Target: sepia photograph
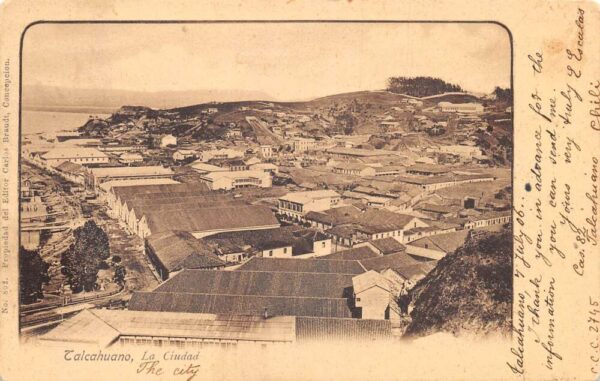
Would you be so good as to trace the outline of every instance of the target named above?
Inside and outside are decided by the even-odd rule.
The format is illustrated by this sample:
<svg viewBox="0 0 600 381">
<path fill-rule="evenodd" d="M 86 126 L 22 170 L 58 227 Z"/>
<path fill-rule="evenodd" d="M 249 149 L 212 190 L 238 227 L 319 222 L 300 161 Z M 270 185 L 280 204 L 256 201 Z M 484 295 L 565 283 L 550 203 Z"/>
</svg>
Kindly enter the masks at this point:
<svg viewBox="0 0 600 381">
<path fill-rule="evenodd" d="M 161 347 L 190 361 L 199 348 L 242 355 L 267 348 L 317 343 L 341 343 L 348 346 L 396 342 L 414 345 L 434 337 L 504 338 L 509 341 L 513 330 L 513 125 L 512 42 L 508 29 L 495 22 L 263 22 L 70 22 L 43 22 L 30 26 L 23 35 L 19 157 L 19 341 L 70 356 L 103 361 L 112 348 Z M 142 362 L 138 373 L 151 372 L 153 361 Z"/>
</svg>

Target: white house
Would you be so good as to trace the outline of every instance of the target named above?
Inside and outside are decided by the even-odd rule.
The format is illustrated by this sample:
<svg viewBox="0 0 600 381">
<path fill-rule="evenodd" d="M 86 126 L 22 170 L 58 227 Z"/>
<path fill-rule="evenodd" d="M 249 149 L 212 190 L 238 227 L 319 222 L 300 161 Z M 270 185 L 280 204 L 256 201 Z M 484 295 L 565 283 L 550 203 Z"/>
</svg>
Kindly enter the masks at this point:
<svg viewBox="0 0 600 381">
<path fill-rule="evenodd" d="M 293 139 L 292 140 L 292 145 L 294 152 L 299 153 L 314 150 L 316 146 L 316 142 L 315 139 L 309 138 L 304 138 L 298 137 Z"/>
<path fill-rule="evenodd" d="M 438 107 L 442 112 L 457 113 L 469 113 L 478 114 L 483 113 L 484 109 L 482 105 L 478 103 L 467 103 L 455 104 L 448 102 L 439 102 Z"/>
<path fill-rule="evenodd" d="M 170 135 L 165 135 L 160 138 L 160 147 L 163 148 L 169 146 L 176 146 L 177 144 L 177 139 L 175 136 L 168 134 Z"/>
<path fill-rule="evenodd" d="M 330 190 L 317 190 L 315 191 L 292 192 L 285 195 L 279 199 L 278 210 L 279 213 L 292 218 L 300 218 L 310 211 L 323 211 L 337 206 L 341 201 L 341 197 L 337 192 Z"/>
<path fill-rule="evenodd" d="M 244 155 L 244 153 L 240 151 L 231 149 L 217 149 L 213 150 L 200 151 L 199 155 L 199 161 L 206 162 L 212 159 L 225 159 L 242 158 Z"/>
<path fill-rule="evenodd" d="M 268 188 L 272 186 L 272 179 L 270 173 L 262 170 L 244 170 L 242 171 L 226 171 L 210 172 L 201 176 L 200 180 L 208 186 L 212 190 L 229 190 L 241 188 L 252 187 Z"/>
<path fill-rule="evenodd" d="M 197 157 L 197 153 L 195 151 L 191 150 L 177 150 L 173 155 L 173 160 L 176 161 L 182 161 L 190 159 Z"/>
<path fill-rule="evenodd" d="M 260 154 L 264 159 L 268 159 L 272 157 L 273 155 L 273 147 L 269 145 L 261 145 L 260 148 Z"/>
<path fill-rule="evenodd" d="M 143 162 L 143 157 L 141 154 L 137 153 L 129 152 L 128 152 L 121 154 L 119 157 L 119 162 L 123 163 L 124 164 L 130 164 L 134 163 Z"/>
<path fill-rule="evenodd" d="M 352 278 L 355 306 L 361 309 L 361 319 L 385 319 L 390 305 L 391 287 L 390 281 L 374 270 L 371 270 Z"/>
<path fill-rule="evenodd" d="M 63 147 L 53 149 L 41 155 L 42 161 L 48 166 L 55 167 L 66 161 L 81 165 L 100 164 L 104 164 L 109 162 L 109 158 L 106 154 L 95 148 L 77 147 Z"/>
</svg>

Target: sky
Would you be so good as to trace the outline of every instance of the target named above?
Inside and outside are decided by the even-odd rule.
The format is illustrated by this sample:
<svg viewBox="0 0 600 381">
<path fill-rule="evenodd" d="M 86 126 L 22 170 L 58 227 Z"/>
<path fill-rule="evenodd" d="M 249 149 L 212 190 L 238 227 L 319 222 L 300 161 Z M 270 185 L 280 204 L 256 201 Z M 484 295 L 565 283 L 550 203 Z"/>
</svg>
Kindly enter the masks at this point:
<svg viewBox="0 0 600 381">
<path fill-rule="evenodd" d="M 461 85 L 466 91 L 489 93 L 497 86 L 510 87 L 510 44 L 507 32 L 497 24 L 428 24 L 406 23 L 401 24 L 311 23 L 229 23 L 225 24 L 38 24 L 29 29 L 24 39 L 23 70 L 24 85 L 42 85 L 68 88 L 128 90 L 150 92 L 200 90 L 252 91 L 267 94 L 269 99 L 282 101 L 303 100 L 352 91 L 384 89 L 389 76 L 433 76 Z"/>
</svg>

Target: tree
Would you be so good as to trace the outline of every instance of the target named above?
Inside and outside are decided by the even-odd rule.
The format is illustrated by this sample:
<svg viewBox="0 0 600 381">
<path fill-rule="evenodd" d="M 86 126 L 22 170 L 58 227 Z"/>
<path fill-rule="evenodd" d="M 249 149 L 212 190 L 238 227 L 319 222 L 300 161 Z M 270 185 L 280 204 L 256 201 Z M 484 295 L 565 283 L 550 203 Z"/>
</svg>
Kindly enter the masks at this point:
<svg viewBox="0 0 600 381">
<path fill-rule="evenodd" d="M 439 78 L 427 77 L 390 77 L 388 80 L 387 90 L 394 93 L 404 94 L 416 97 L 422 97 L 441 94 L 448 92 L 463 92 L 463 89 L 459 85 L 448 83 Z"/>
<path fill-rule="evenodd" d="M 117 284 L 121 286 L 123 285 L 125 281 L 126 271 L 125 267 L 121 265 L 119 265 L 115 267 L 114 277 L 113 279 Z"/>
<path fill-rule="evenodd" d="M 42 284 L 47 284 L 49 281 L 48 272 L 49 264 L 43 261 L 38 251 L 30 251 L 20 246 L 19 260 L 20 268 L 20 274 L 19 278 L 20 282 L 20 302 L 24 304 L 33 303 L 43 296 L 42 291 Z"/>
<path fill-rule="evenodd" d="M 108 237 L 104 231 L 92 220 L 88 220 L 82 227 L 75 229 L 74 233 L 75 241 L 68 250 L 64 252 L 61 258 L 61 263 L 63 267 L 63 273 L 67 276 L 67 280 L 73 292 L 90 291 L 95 290 L 97 275 L 103 261 L 110 257 L 110 253 Z"/>
<path fill-rule="evenodd" d="M 512 94 L 512 89 L 508 88 L 495 87 L 494 92 L 493 92 L 496 97 L 497 100 L 502 101 L 508 102 L 512 102 L 513 97 Z"/>
</svg>

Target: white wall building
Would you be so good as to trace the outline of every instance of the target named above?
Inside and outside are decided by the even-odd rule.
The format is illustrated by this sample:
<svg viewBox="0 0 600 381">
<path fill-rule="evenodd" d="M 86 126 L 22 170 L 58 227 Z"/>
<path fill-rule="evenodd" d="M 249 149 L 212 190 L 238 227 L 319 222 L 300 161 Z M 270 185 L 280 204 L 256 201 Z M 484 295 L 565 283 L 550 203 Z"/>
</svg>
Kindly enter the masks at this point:
<svg viewBox="0 0 600 381">
<path fill-rule="evenodd" d="M 462 113 L 471 113 L 478 114 L 483 113 L 484 109 L 482 105 L 478 103 L 467 103 L 455 104 L 448 102 L 438 102 L 438 106 L 441 112 Z"/>
<path fill-rule="evenodd" d="M 390 281 L 380 274 L 372 270 L 369 271 L 352 278 L 355 306 L 361 309 L 361 319 L 385 319 L 390 305 L 390 296 L 391 288 Z"/>
<path fill-rule="evenodd" d="M 330 190 L 319 190 L 315 191 L 293 192 L 285 195 L 279 199 L 278 212 L 281 214 L 286 215 L 292 218 L 300 218 L 310 211 L 322 211 L 333 208 L 341 202 L 341 197 L 337 192 Z"/>
<path fill-rule="evenodd" d="M 316 143 L 315 139 L 309 138 L 303 138 L 300 137 L 292 139 L 292 145 L 294 152 L 299 153 L 308 151 L 313 150 L 316 148 Z"/>
<path fill-rule="evenodd" d="M 252 187 L 268 188 L 272 186 L 272 179 L 270 173 L 260 170 L 247 170 L 243 171 L 235 171 L 213 172 L 207 173 L 201 176 L 200 180 L 207 185 L 212 190 L 229 190 L 241 188 Z"/>
<path fill-rule="evenodd" d="M 260 154 L 262 158 L 267 159 L 271 158 L 273 155 L 273 147 L 269 145 L 261 145 L 260 148 Z"/>
<path fill-rule="evenodd" d="M 104 164 L 109 162 L 108 156 L 104 153 L 95 148 L 73 147 L 66 147 L 62 148 L 55 148 L 41 155 L 41 158 L 46 165 L 54 168 L 64 162 L 69 161 L 73 163 L 82 165 L 99 164 Z"/>
<path fill-rule="evenodd" d="M 199 152 L 199 161 L 206 162 L 212 159 L 224 159 L 243 158 L 244 154 L 243 152 L 231 149 L 217 149 L 204 151 Z"/>
<path fill-rule="evenodd" d="M 176 146 L 177 144 L 177 139 L 175 136 L 171 135 L 165 135 L 161 137 L 160 142 L 160 147 L 163 148 L 169 146 Z"/>
</svg>

